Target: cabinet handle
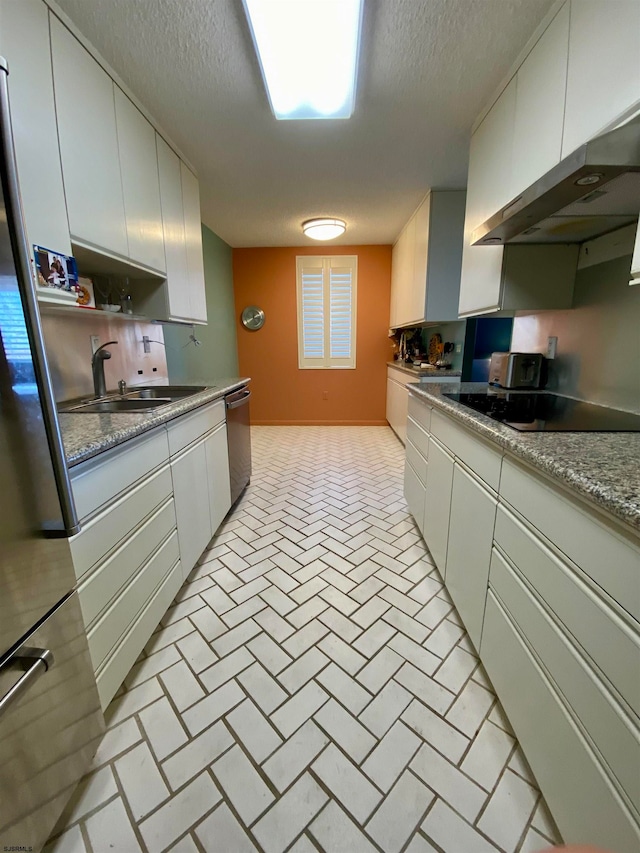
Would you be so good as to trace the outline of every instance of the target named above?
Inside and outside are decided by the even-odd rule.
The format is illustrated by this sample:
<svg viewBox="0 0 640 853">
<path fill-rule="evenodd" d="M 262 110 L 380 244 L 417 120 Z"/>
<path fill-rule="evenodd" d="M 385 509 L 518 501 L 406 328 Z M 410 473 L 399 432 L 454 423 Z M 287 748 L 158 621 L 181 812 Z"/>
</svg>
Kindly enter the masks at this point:
<svg viewBox="0 0 640 853">
<path fill-rule="evenodd" d="M 2 669 L 10 669 L 17 666 L 25 672 L 0 700 L 0 717 L 9 709 L 13 702 L 17 701 L 33 684 L 36 680 L 53 666 L 54 662 L 53 653 L 47 649 L 24 647 L 8 660 Z"/>
</svg>

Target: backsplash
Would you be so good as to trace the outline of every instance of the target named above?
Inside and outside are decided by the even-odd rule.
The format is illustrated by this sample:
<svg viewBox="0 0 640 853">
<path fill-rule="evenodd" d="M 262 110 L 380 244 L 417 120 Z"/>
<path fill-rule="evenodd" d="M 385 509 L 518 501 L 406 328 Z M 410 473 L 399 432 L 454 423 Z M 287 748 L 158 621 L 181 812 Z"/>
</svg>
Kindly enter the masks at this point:
<svg viewBox="0 0 640 853">
<path fill-rule="evenodd" d="M 630 256 L 625 256 L 580 270 L 577 275 L 574 296 L 574 306 L 571 310 L 528 313 L 518 311 L 513 324 L 512 351 L 546 352 L 548 336 L 558 336 L 558 351 L 556 359 L 550 362 L 548 389 L 598 403 L 640 413 L 640 287 L 629 287 Z"/>
<path fill-rule="evenodd" d="M 465 320 L 443 323 L 436 326 L 430 326 L 426 327 L 421 330 L 422 338 L 425 351 L 428 351 L 428 347 L 431 336 L 435 333 L 440 333 L 443 342 L 450 342 L 460 346 L 460 352 L 457 352 L 454 345 L 454 351 L 446 356 L 446 360 L 450 362 L 452 370 L 461 370 L 462 368 L 466 324 Z"/>
<path fill-rule="evenodd" d="M 92 353 L 90 335 L 98 335 L 101 344 L 111 341 L 118 341 L 117 345 L 109 347 L 112 357 L 104 362 L 107 390 L 117 390 L 117 382 L 122 378 L 130 385 L 168 383 L 168 374 L 162 326 L 158 324 L 117 319 L 97 310 L 86 316 L 83 309 L 77 308 L 77 314 L 50 311 L 45 307 L 42 311 L 41 316 L 46 348 L 56 401 L 72 399 L 77 397 L 94 395 L 91 362 Z M 151 340 L 150 353 L 144 353 L 142 338 L 146 334 Z"/>
</svg>

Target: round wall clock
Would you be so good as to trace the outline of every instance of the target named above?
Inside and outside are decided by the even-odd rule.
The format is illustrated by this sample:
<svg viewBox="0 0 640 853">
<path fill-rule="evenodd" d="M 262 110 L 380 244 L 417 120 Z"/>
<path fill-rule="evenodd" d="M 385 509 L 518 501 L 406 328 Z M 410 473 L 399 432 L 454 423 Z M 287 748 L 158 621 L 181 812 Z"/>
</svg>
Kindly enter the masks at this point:
<svg viewBox="0 0 640 853">
<path fill-rule="evenodd" d="M 242 312 L 241 319 L 244 326 L 251 331 L 257 331 L 264 325 L 265 319 L 265 314 L 263 310 L 256 306 L 247 306 Z"/>
</svg>

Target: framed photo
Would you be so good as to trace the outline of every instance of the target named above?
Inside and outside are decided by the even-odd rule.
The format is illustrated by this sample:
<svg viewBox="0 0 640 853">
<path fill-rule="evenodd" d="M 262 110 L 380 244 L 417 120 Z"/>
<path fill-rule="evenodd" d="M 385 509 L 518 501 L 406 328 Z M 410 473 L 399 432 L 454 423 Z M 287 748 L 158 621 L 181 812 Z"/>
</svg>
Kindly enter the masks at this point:
<svg viewBox="0 0 640 853">
<path fill-rule="evenodd" d="M 53 301 L 75 304 L 78 296 L 78 276 L 77 265 L 74 257 L 39 246 L 33 245 L 34 254 L 36 285 L 39 297 Z"/>
</svg>

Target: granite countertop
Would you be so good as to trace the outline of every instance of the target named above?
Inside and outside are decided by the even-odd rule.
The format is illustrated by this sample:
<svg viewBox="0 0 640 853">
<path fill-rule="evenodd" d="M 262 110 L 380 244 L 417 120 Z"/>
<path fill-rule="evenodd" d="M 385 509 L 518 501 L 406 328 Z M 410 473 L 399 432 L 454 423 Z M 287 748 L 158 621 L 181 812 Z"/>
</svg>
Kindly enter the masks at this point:
<svg viewBox="0 0 640 853">
<path fill-rule="evenodd" d="M 197 386 L 206 386 L 205 390 L 149 412 L 133 412 L 100 414 L 82 413 L 64 413 L 58 414 L 68 467 L 72 467 L 94 456 L 205 404 L 213 401 L 249 382 L 249 378 L 226 377 L 221 379 L 195 379 L 187 384 Z M 130 386 L 128 390 L 135 390 L 134 386 Z"/>
<path fill-rule="evenodd" d="M 420 379 L 432 377 L 441 377 L 445 376 L 452 377 L 461 377 L 461 370 L 433 368 L 421 368 L 410 365 L 406 365 L 396 361 L 390 361 L 386 363 L 388 366 L 415 377 L 417 375 Z"/>
<path fill-rule="evenodd" d="M 463 424 L 572 489 L 583 498 L 615 516 L 640 531 L 640 433 L 570 432 L 519 432 L 444 396 L 445 392 L 476 392 L 486 389 L 487 384 L 466 382 L 459 384 L 409 384 L 410 391 L 450 415 Z"/>
</svg>

